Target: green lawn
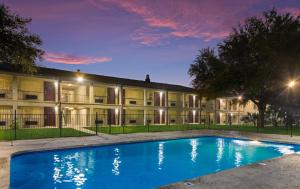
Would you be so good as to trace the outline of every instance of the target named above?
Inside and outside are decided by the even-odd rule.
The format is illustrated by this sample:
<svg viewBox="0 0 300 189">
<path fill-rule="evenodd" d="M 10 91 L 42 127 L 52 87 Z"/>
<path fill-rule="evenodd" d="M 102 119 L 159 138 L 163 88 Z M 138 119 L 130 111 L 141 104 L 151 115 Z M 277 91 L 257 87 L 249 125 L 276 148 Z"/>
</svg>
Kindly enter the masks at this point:
<svg viewBox="0 0 300 189">
<path fill-rule="evenodd" d="M 149 126 L 122 126 L 124 127 L 116 126 L 112 126 L 110 130 L 110 128 L 106 126 L 102 126 L 98 127 L 98 132 L 105 133 L 117 134 L 128 133 L 149 132 L 159 132 L 170 131 L 191 130 L 200 130 L 202 129 L 221 130 L 242 131 L 245 132 L 256 132 L 270 134 L 280 134 L 287 135 L 291 133 L 290 128 L 288 128 L 288 130 L 284 127 L 275 127 L 267 126 L 264 128 L 257 129 L 257 128 L 253 126 L 241 125 L 237 126 L 221 125 L 203 126 L 205 125 L 171 125 L 167 126 L 163 125 L 153 125 Z M 300 135 L 300 129 L 299 127 L 295 128 L 294 126 L 293 131 L 293 135 Z M 87 129 L 94 131 L 97 129 L 95 127 L 87 127 Z"/>
<path fill-rule="evenodd" d="M 130 133 L 150 132 L 155 132 L 174 131 L 186 130 L 197 129 L 202 129 L 200 128 L 204 126 L 196 125 L 188 125 L 190 126 L 184 125 L 168 125 L 170 126 L 162 125 L 153 125 L 149 126 L 122 126 L 124 127 L 118 126 L 113 126 L 110 128 L 106 126 L 102 126 L 98 127 L 98 132 L 105 133 L 117 134 Z M 94 127 L 87 127 L 87 129 L 94 131 L 96 131 L 96 128 Z"/>
<path fill-rule="evenodd" d="M 30 139 L 49 138 L 55 138 L 60 137 L 60 132 L 59 128 L 40 128 L 38 129 L 17 129 L 16 134 L 16 138 L 19 139 Z M 85 136 L 89 135 L 89 134 L 70 128 L 63 128 L 61 132 L 61 136 L 63 137 L 80 136 Z M 0 130 L 0 141 L 7 140 L 15 139 L 15 131 L 11 130 Z"/>
<path fill-rule="evenodd" d="M 289 135 L 291 131 L 289 127 L 288 131 L 285 127 L 275 127 L 267 126 L 258 130 L 253 126 L 248 126 L 242 125 L 238 126 L 218 125 L 207 126 L 201 125 L 168 125 L 170 126 L 162 125 L 152 125 L 148 126 L 122 126 L 124 127 L 117 126 L 113 126 L 110 128 L 106 126 L 98 126 L 98 133 L 107 133 L 116 134 L 131 133 L 154 132 L 174 131 L 193 130 L 209 129 L 214 130 L 227 130 L 249 132 L 256 132 L 270 134 L 278 134 Z M 49 138 L 53 138 L 60 137 L 60 130 L 57 128 L 42 128 L 38 129 L 18 129 L 16 133 L 16 139 L 28 139 Z M 87 133 L 83 132 L 70 128 L 63 128 L 61 134 L 62 137 L 83 136 L 92 135 Z M 15 139 L 15 132 L 12 130 L 0 130 L 0 141 Z M 294 127 L 293 131 L 293 135 L 300 135 L 300 127 Z M 88 130 L 96 131 L 96 127 L 87 127 Z"/>
</svg>

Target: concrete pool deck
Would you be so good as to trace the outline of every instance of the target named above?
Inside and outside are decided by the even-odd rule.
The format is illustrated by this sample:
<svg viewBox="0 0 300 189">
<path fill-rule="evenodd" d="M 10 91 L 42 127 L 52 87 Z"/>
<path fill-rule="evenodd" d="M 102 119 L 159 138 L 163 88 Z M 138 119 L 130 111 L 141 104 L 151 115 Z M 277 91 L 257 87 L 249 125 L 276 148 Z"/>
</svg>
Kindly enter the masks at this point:
<svg viewBox="0 0 300 189">
<path fill-rule="evenodd" d="M 255 140 L 264 140 L 300 144 L 300 136 L 291 137 L 287 135 L 280 135 L 230 131 L 197 130 L 193 131 L 187 131 L 163 132 L 143 133 L 125 134 L 115 135 L 99 134 L 99 136 L 61 138 L 57 138 L 30 140 L 24 140 L 14 141 L 14 145 L 11 146 L 10 142 L 0 142 L 0 189 L 9 189 L 10 161 L 10 155 L 25 152 L 58 149 L 63 149 L 88 146 L 96 146 L 120 143 L 127 143 L 141 141 L 149 141 L 165 139 L 185 138 L 192 137 L 213 135 L 217 136 L 243 138 Z M 180 189 L 197 189 L 195 188 L 206 189 L 211 188 L 216 189 L 220 188 L 224 189 L 241 188 L 249 189 L 258 188 L 264 189 L 269 188 L 281 189 L 286 188 L 300 188 L 300 175 L 297 170 L 300 170 L 300 154 L 292 154 L 269 160 L 263 162 L 228 170 L 222 171 L 218 173 L 197 178 L 168 185 L 160 188 L 169 189 L 177 188 Z"/>
</svg>

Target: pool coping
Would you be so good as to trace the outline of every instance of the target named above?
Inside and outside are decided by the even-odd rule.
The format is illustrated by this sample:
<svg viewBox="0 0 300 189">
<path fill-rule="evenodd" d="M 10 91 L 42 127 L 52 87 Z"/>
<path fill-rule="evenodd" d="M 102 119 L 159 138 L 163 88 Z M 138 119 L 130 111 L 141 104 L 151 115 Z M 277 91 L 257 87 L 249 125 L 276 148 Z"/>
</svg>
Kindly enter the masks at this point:
<svg viewBox="0 0 300 189">
<path fill-rule="evenodd" d="M 183 131 L 148 133 L 141 133 L 127 134 L 113 135 L 99 134 L 99 136 L 84 137 L 78 138 L 66 138 L 46 139 L 30 140 L 16 141 L 13 147 L 8 146 L 10 142 L 0 142 L 0 147 L 1 151 L 4 150 L 4 154 L 0 153 L 0 166 L 1 170 L 0 175 L 0 188 L 9 189 L 10 175 L 10 161 L 11 157 L 24 153 L 36 152 L 41 151 L 57 150 L 72 149 L 77 148 L 99 146 L 104 146 L 118 144 L 127 144 L 141 142 L 147 142 L 163 140 L 176 139 L 191 138 L 207 136 L 211 136 L 232 138 L 250 140 L 256 140 L 270 142 L 274 142 L 288 144 L 300 144 L 300 136 L 290 137 L 286 135 L 265 134 L 231 131 L 193 130 L 191 131 Z M 286 155 L 279 157 L 271 159 L 271 160 L 285 157 Z M 245 166 L 246 167 L 254 164 L 250 164 Z M 239 168 L 233 168 L 234 170 Z M 174 186 L 171 183 L 170 186 Z M 197 177 L 193 179 L 197 179 Z M 300 155 L 299 158 L 300 161 Z"/>
</svg>

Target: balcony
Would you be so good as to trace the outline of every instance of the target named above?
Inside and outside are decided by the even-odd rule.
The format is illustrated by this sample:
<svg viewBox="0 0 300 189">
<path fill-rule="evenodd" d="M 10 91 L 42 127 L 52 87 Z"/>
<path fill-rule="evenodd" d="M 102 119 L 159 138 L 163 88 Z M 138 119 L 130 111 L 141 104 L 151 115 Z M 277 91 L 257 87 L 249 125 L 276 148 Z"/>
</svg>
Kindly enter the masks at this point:
<svg viewBox="0 0 300 189">
<path fill-rule="evenodd" d="M 66 93 L 62 93 L 61 96 L 61 102 L 66 103 L 89 103 L 89 96 L 87 95 L 74 94 Z"/>
<path fill-rule="evenodd" d="M 143 99 L 131 98 L 125 98 L 125 105 L 136 106 L 143 106 L 144 104 L 144 100 Z"/>
<path fill-rule="evenodd" d="M 153 102 L 152 98 L 150 98 L 146 100 L 146 106 L 154 106 L 154 102 Z"/>
<path fill-rule="evenodd" d="M 171 107 L 177 108 L 181 108 L 183 103 L 182 101 L 168 101 L 168 106 Z"/>
<path fill-rule="evenodd" d="M 0 100 L 3 100 L 12 99 L 12 91 L 10 90 L 0 90 Z"/>
<path fill-rule="evenodd" d="M 107 96 L 94 96 L 94 103 L 99 104 L 107 104 Z"/>
<path fill-rule="evenodd" d="M 18 91 L 18 98 L 19 100 L 34 101 L 43 101 L 43 94 L 44 94 L 43 92 L 33 91 Z"/>
</svg>

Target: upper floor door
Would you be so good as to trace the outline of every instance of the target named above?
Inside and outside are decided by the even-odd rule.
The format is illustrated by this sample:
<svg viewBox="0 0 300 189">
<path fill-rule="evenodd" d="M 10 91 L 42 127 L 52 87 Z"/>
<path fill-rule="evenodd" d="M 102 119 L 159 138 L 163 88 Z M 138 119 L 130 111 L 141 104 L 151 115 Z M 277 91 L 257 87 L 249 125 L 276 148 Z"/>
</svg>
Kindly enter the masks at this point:
<svg viewBox="0 0 300 189">
<path fill-rule="evenodd" d="M 190 108 L 194 107 L 194 97 L 191 95 L 189 95 L 189 106 Z"/>
<path fill-rule="evenodd" d="M 116 96 L 115 93 L 115 89 L 113 88 L 109 88 L 111 87 L 107 88 L 107 104 L 115 104 L 115 100 Z"/>
<path fill-rule="evenodd" d="M 44 101 L 55 101 L 55 87 L 54 82 L 46 81 L 44 81 Z"/>
<path fill-rule="evenodd" d="M 199 106 L 199 97 L 197 96 L 195 96 L 195 107 L 198 108 Z"/>
<path fill-rule="evenodd" d="M 154 106 L 160 106 L 160 93 L 158 92 L 154 92 Z"/>
<path fill-rule="evenodd" d="M 158 92 L 154 92 L 154 106 L 166 106 L 165 100 L 166 102 L 166 97 L 165 93 Z"/>
</svg>

